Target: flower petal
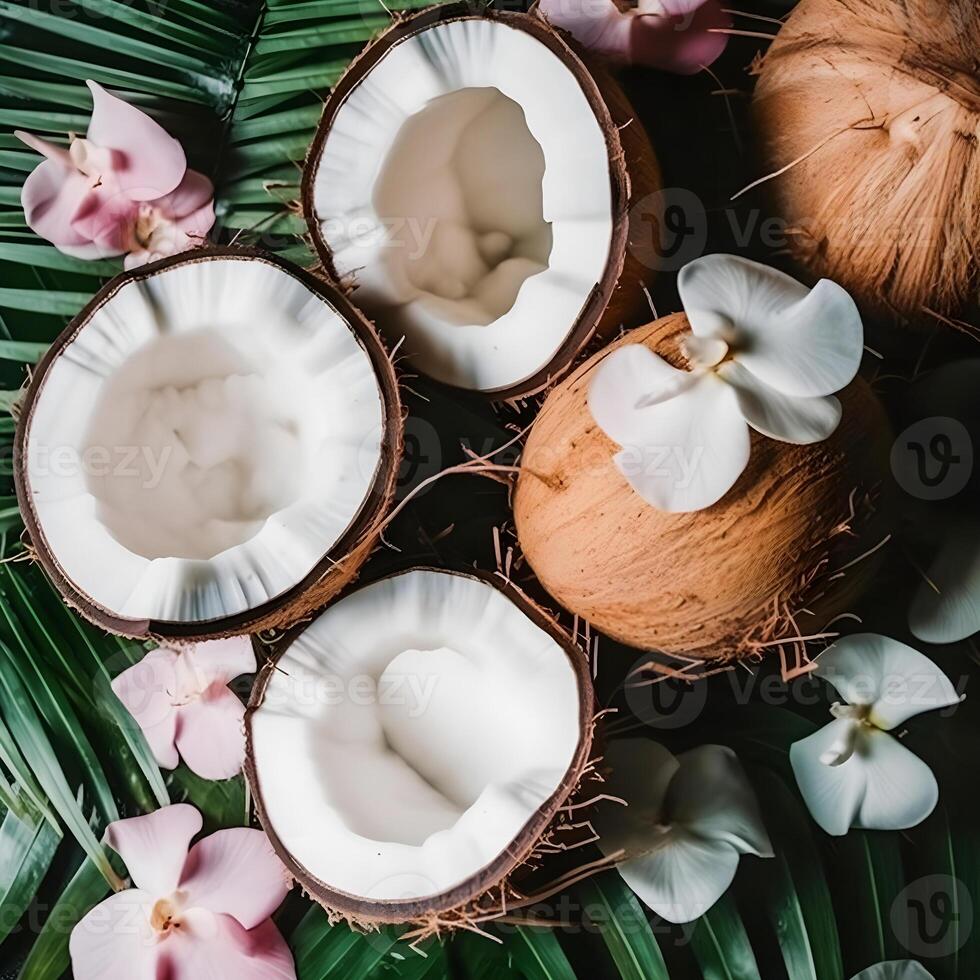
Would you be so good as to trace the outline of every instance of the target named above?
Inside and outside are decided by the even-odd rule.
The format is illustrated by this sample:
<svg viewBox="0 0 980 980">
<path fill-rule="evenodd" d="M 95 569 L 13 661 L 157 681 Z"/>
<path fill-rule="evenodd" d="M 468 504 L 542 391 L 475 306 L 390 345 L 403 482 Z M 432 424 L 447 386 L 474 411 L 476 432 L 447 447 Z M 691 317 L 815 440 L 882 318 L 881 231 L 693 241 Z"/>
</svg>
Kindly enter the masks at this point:
<svg viewBox="0 0 980 980">
<path fill-rule="evenodd" d="M 113 150 L 113 176 L 118 188 L 134 201 L 150 201 L 168 194 L 180 184 L 186 170 L 186 157 L 180 143 L 172 137 L 157 123 L 142 111 L 109 93 L 94 81 L 87 81 L 93 100 L 93 112 L 86 136 L 97 147 Z"/>
<path fill-rule="evenodd" d="M 852 827 L 882 830 L 899 830 L 915 826 L 930 815 L 938 800 L 938 785 L 929 767 L 888 733 L 872 728 L 862 728 L 856 751 L 843 763 L 833 766 L 821 762 L 820 757 L 840 741 L 843 727 L 853 724 L 849 719 L 838 719 L 811 736 L 792 745 L 790 752 L 791 763 L 802 795 L 815 821 L 829 834 L 841 836 Z"/>
<path fill-rule="evenodd" d="M 719 369 L 720 376 L 734 387 L 743 417 L 755 430 L 768 437 L 792 444 L 804 445 L 824 440 L 832 434 L 839 424 L 842 413 L 840 402 L 834 396 L 816 397 L 797 397 L 785 395 L 761 381 L 737 361 L 729 361 Z"/>
<path fill-rule="evenodd" d="M 812 290 L 776 269 L 736 256 L 706 255 L 685 265 L 678 276 L 678 287 L 685 310 L 695 334 L 717 336 L 720 324 L 730 323 L 737 360 L 768 385 L 785 394 L 800 397 L 814 397 L 832 394 L 846 386 L 857 374 L 863 351 L 863 326 L 856 305 L 848 293 L 831 280 L 821 280 Z"/>
<path fill-rule="evenodd" d="M 616 466 L 637 493 L 653 506 L 668 512 L 692 512 L 712 506 L 730 490 L 747 465 L 751 446 L 749 429 L 740 412 L 734 389 L 714 374 L 696 375 L 697 381 L 674 397 L 642 408 L 643 436 L 622 444 L 622 451 L 613 458 Z"/>
<path fill-rule="evenodd" d="M 26 178 L 21 191 L 21 200 L 28 226 L 37 234 L 58 247 L 88 248 L 96 253 L 92 257 L 99 257 L 105 253 L 97 246 L 93 246 L 92 240 L 74 228 L 72 222 L 79 209 L 85 206 L 92 193 L 88 179 L 78 172 L 50 159 L 45 159 Z"/>
<path fill-rule="evenodd" d="M 865 789 L 865 772 L 859 761 L 854 765 L 856 752 L 848 761 L 837 766 L 830 766 L 820 759 L 845 740 L 854 723 L 848 719 L 836 719 L 806 738 L 792 744 L 790 750 L 790 760 L 798 786 L 812 817 L 826 833 L 836 836 L 844 836 L 855 822 Z"/>
<path fill-rule="evenodd" d="M 121 856 L 136 887 L 149 893 L 154 899 L 169 896 L 176 888 L 181 876 L 191 840 L 202 828 L 202 817 L 198 810 L 187 804 L 173 804 L 147 814 L 109 823 L 106 832 L 106 842 Z"/>
<path fill-rule="evenodd" d="M 867 968 L 855 976 L 851 980 L 934 980 L 933 975 L 917 962 L 910 960 L 894 960 L 880 963 Z"/>
<path fill-rule="evenodd" d="M 959 703 L 960 697 L 945 674 L 932 660 L 897 640 L 875 634 L 866 633 L 848 636 L 836 642 L 817 658 L 815 673 L 832 685 L 849 704 L 873 706 L 871 721 L 880 729 L 891 730 L 917 714 Z"/>
<path fill-rule="evenodd" d="M 612 741 L 607 747 L 604 760 L 610 768 L 605 787 L 606 794 L 625 801 L 627 805 L 611 801 L 604 802 L 592 820 L 599 838 L 598 847 L 607 856 L 623 850 L 629 857 L 645 853 L 659 841 L 654 829 L 664 821 L 666 795 L 671 781 L 679 769 L 679 761 L 659 743 L 646 739 L 624 739 Z"/>
<path fill-rule="evenodd" d="M 859 760 L 867 771 L 865 794 L 854 826 L 865 829 L 886 830 L 901 830 L 916 826 L 930 815 L 938 802 L 939 790 L 935 777 L 928 765 L 889 733 L 873 730 L 861 743 L 862 751 Z"/>
<path fill-rule="evenodd" d="M 628 14 L 621 12 L 612 0 L 540 0 L 538 9 L 550 23 L 572 34 L 578 42 L 588 49 L 620 62 L 628 61 L 631 53 L 633 20 Z"/>
<path fill-rule="evenodd" d="M 757 798 L 735 753 L 729 748 L 718 745 L 705 745 L 683 753 L 679 758 L 680 767 L 669 787 L 666 803 L 667 820 L 679 824 L 699 839 L 725 842 L 741 853 L 751 853 L 764 857 L 773 857 L 772 845 L 762 819 Z"/>
<path fill-rule="evenodd" d="M 683 75 L 692 75 L 711 65 L 724 52 L 729 36 L 721 31 L 732 26 L 732 21 L 718 0 L 657 0 L 653 3 L 641 1 L 633 18 L 630 49 L 630 60 L 635 63 Z M 650 8 L 657 9 L 657 14 L 650 14 Z"/>
<path fill-rule="evenodd" d="M 98 244 L 105 254 L 118 254 L 130 249 L 134 240 L 135 228 L 139 206 L 111 183 L 108 182 L 90 191 L 71 219 L 71 227 L 77 234 Z"/>
<path fill-rule="evenodd" d="M 177 187 L 170 193 L 153 202 L 154 206 L 163 212 L 172 219 L 184 218 L 204 208 L 213 199 L 214 189 L 211 181 L 207 176 L 189 168 Z M 204 230 L 209 230 L 210 226 Z"/>
<path fill-rule="evenodd" d="M 618 62 L 633 63 L 681 74 L 693 74 L 715 61 L 727 44 L 727 36 L 711 29 L 731 27 L 731 21 L 717 0 L 659 0 L 655 3 L 643 2 L 634 10 L 622 10 L 610 0 L 541 0 L 539 9 L 551 23 L 569 32 L 585 47 Z"/>
<path fill-rule="evenodd" d="M 211 912 L 233 916 L 245 929 L 252 929 L 271 916 L 283 901 L 289 889 L 289 882 L 285 868 L 273 850 L 266 835 L 260 830 L 238 827 L 218 831 L 195 844 L 190 850 L 179 887 L 186 895 L 187 906 L 207 908 Z"/>
<path fill-rule="evenodd" d="M 909 611 L 909 626 L 912 634 L 924 642 L 942 644 L 958 642 L 980 632 L 980 522 L 967 521 L 952 534 L 944 544 L 928 572 L 928 580 L 920 585 Z"/>
<path fill-rule="evenodd" d="M 247 634 L 217 640 L 193 644 L 182 648 L 175 667 L 178 681 L 178 690 L 183 694 L 203 692 L 215 684 L 225 686 L 239 676 L 256 672 L 256 661 L 251 639 Z"/>
<path fill-rule="evenodd" d="M 70 170 L 76 169 L 72 162 L 69 150 L 62 146 L 43 139 L 25 131 L 15 130 L 13 135 L 31 149 L 38 153 Z"/>
<path fill-rule="evenodd" d="M 268 920 L 248 932 L 231 916 L 213 914 L 203 909 L 191 909 L 182 916 L 182 928 L 170 935 L 160 949 L 161 974 L 165 980 L 228 980 L 231 976 L 237 980 L 295 980 L 295 970 L 291 953 L 274 923 Z"/>
<path fill-rule="evenodd" d="M 175 744 L 177 716 L 173 703 L 176 686 L 174 666 L 178 656 L 173 650 L 158 648 L 147 653 L 143 659 L 114 678 L 111 684 L 112 690 L 139 725 L 159 765 L 167 769 L 175 769 L 179 761 Z"/>
<path fill-rule="evenodd" d="M 729 844 L 701 839 L 687 833 L 674 836 L 657 850 L 619 864 L 618 870 L 625 881 L 648 907 L 668 921 L 678 923 L 691 922 L 712 907 L 730 886 L 738 866 L 739 855 Z"/>
<path fill-rule="evenodd" d="M 215 685 L 205 694 L 192 700 L 177 710 L 176 745 L 181 757 L 190 769 L 204 779 L 219 780 L 231 778 L 241 770 L 245 755 L 245 742 L 243 722 L 244 706 L 237 696 L 227 688 Z"/>
<path fill-rule="evenodd" d="M 646 409 L 676 396 L 697 382 L 699 375 L 674 368 L 661 357 L 642 344 L 630 344 L 617 349 L 602 359 L 593 374 L 587 396 L 590 413 L 600 428 L 614 441 L 622 445 L 644 440 L 650 429 L 649 414 Z"/>
<path fill-rule="evenodd" d="M 150 924 L 150 914 L 154 901 L 153 895 L 137 889 L 128 889 L 112 895 L 90 910 L 71 930 L 69 947 L 73 980 L 158 980 L 157 959 L 158 942 Z"/>
</svg>

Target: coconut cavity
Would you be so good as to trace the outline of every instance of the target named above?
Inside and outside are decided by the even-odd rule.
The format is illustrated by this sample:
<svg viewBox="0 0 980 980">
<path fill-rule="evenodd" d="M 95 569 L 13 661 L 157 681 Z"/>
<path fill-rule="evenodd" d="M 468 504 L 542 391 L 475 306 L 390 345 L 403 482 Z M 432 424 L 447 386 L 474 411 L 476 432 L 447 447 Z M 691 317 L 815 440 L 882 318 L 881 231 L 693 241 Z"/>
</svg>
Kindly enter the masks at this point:
<svg viewBox="0 0 980 980">
<path fill-rule="evenodd" d="M 267 518 L 295 502 L 302 495 L 305 482 L 314 465 L 315 438 L 307 420 L 314 418 L 316 398 L 309 379 L 282 363 L 256 361 L 215 331 L 204 329 L 174 336 L 159 336 L 127 359 L 108 378 L 93 413 L 85 441 L 87 459 L 111 458 L 111 447 L 140 447 L 130 466 L 87 466 L 86 483 L 96 502 L 96 516 L 120 545 L 147 559 L 174 557 L 207 560 L 256 536 Z"/>
<path fill-rule="evenodd" d="M 847 611 L 873 577 L 876 561 L 860 558 L 887 537 L 891 516 L 884 490 L 891 440 L 884 411 L 864 381 L 857 379 L 838 395 L 843 409 L 841 424 L 828 439 L 809 445 L 791 445 L 751 433 L 751 459 L 736 483 L 714 506 L 687 514 L 658 511 L 635 492 L 612 461 L 620 447 L 599 429 L 587 405 L 588 389 L 599 361 L 623 344 L 644 344 L 677 368 L 691 368 L 680 347 L 690 330 L 686 316 L 677 313 L 631 332 L 587 362 L 549 394 L 527 440 L 513 502 L 520 547 L 540 581 L 558 602 L 617 640 L 638 648 L 704 659 L 728 660 L 771 652 L 781 640 L 821 632 L 838 613 Z M 665 466 L 666 457 L 655 454 L 649 465 Z"/>
<path fill-rule="evenodd" d="M 542 217 L 542 180 L 545 168 L 543 151 L 530 133 L 521 106 L 494 87 L 463 89 L 435 98 L 402 125 L 385 160 L 373 194 L 373 204 L 389 239 L 381 257 L 391 281 L 401 281 L 414 296 L 406 302 L 418 304 L 447 324 L 488 326 L 510 311 L 525 280 L 547 269 L 552 246 L 551 226 Z"/>
<path fill-rule="evenodd" d="M 169 630 L 206 636 L 236 616 L 249 616 L 295 589 L 386 496 L 377 487 L 386 481 L 397 396 L 387 359 L 368 326 L 340 295 L 329 297 L 315 281 L 280 261 L 232 249 L 215 249 L 170 261 L 115 279 L 67 330 L 33 383 L 20 432 L 19 492 L 39 555 L 82 611 L 120 631 Z M 337 553 L 316 588 L 330 592 L 330 575 L 340 562 L 348 579 L 357 569 Z"/>
<path fill-rule="evenodd" d="M 545 371 L 574 336 L 583 311 L 611 266 L 614 279 L 622 263 L 622 244 L 613 247 L 617 181 L 625 188 L 622 159 L 611 161 L 608 139 L 618 141 L 606 107 L 581 63 L 539 18 L 522 15 L 473 15 L 463 10 L 458 19 L 428 12 L 394 26 L 355 62 L 328 102 L 304 181 L 304 200 L 313 236 L 327 267 L 356 283 L 355 300 L 394 342 L 404 337 L 404 350 L 420 370 L 445 383 L 485 391 L 510 391 Z"/>
<path fill-rule="evenodd" d="M 332 605 L 293 639 L 256 686 L 247 720 L 250 782 L 267 832 L 304 888 L 329 908 L 367 920 L 400 921 L 463 904 L 499 882 L 526 855 L 575 784 L 591 738 L 591 692 L 583 658 L 547 628 L 541 614 L 532 615 L 487 579 L 418 568 L 366 586 Z"/>
</svg>

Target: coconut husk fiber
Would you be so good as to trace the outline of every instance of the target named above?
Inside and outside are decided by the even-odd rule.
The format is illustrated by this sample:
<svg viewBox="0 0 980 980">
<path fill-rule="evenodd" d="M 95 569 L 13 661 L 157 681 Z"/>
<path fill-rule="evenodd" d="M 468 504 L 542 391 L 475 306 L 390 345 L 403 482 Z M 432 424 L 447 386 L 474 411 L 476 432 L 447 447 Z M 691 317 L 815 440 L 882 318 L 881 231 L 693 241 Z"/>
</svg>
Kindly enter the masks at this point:
<svg viewBox="0 0 980 980">
<path fill-rule="evenodd" d="M 780 174 L 765 183 L 776 209 L 790 225 L 790 250 L 810 275 L 832 278 L 850 291 L 868 313 L 910 324 L 935 325 L 937 320 L 966 318 L 975 325 L 980 267 L 980 10 L 975 0 L 801 0 L 763 59 L 753 104 L 763 175 Z"/>
</svg>

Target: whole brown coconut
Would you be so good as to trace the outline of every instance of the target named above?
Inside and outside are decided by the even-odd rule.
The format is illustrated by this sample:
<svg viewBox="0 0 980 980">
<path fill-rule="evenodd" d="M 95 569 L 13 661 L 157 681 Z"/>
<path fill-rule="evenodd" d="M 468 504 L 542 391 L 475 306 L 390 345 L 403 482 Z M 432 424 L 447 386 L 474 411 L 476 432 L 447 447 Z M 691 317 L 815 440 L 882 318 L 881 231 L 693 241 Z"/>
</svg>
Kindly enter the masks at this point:
<svg viewBox="0 0 980 980">
<path fill-rule="evenodd" d="M 549 395 L 526 443 L 513 506 L 522 551 L 545 588 L 563 605 L 615 639 L 639 648 L 720 660 L 748 656 L 821 630 L 835 616 L 848 608 L 873 572 L 874 561 L 859 558 L 884 539 L 886 519 L 880 493 L 891 441 L 883 410 L 865 382 L 858 378 L 840 394 L 844 417 L 836 432 L 824 442 L 799 447 L 752 434 L 750 463 L 731 490 L 715 505 L 697 512 L 671 513 L 657 510 L 635 493 L 612 462 L 618 446 L 599 429 L 587 407 L 587 392 L 596 366 L 611 351 L 625 344 L 643 343 L 677 367 L 688 367 L 677 342 L 690 329 L 685 314 L 674 314 L 637 329 L 589 360 Z"/>
<path fill-rule="evenodd" d="M 796 257 L 814 276 L 830 277 L 848 289 L 866 310 L 886 317 L 932 324 L 939 317 L 962 317 L 977 303 L 980 256 L 980 5 L 970 0 L 801 0 L 764 58 L 753 103 L 765 174 L 782 173 L 766 184 L 789 225 L 789 246 Z"/>
</svg>

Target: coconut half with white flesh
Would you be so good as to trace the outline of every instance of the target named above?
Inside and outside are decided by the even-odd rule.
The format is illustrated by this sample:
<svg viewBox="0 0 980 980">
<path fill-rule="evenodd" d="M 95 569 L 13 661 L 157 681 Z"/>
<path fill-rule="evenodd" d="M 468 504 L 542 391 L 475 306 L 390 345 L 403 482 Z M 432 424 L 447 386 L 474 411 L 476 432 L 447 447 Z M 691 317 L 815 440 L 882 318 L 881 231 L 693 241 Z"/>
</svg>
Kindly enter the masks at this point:
<svg viewBox="0 0 980 980">
<path fill-rule="evenodd" d="M 414 366 L 440 382 L 505 398 L 533 393 L 562 372 L 594 333 L 607 334 L 641 321 L 648 307 L 640 284 L 651 276 L 627 250 L 628 203 L 660 186 L 653 150 L 617 84 L 599 67 L 590 72 L 561 36 L 540 17 L 450 4 L 398 20 L 354 61 L 328 99 L 304 172 L 303 205 L 312 237 L 326 272 L 357 287 L 353 297 L 392 342 L 402 339 Z"/>
<path fill-rule="evenodd" d="M 496 895 L 548 835 L 586 770 L 592 741 L 593 695 L 586 657 L 547 615 L 513 587 L 497 577 L 415 568 L 357 588 L 285 639 L 258 677 L 246 716 L 247 750 L 246 772 L 263 826 L 279 855 L 307 893 L 327 909 L 360 924 L 439 921 L 443 926 L 462 919 L 478 899 Z"/>
<path fill-rule="evenodd" d="M 67 601 L 100 626 L 123 635 L 198 640 L 289 625 L 329 598 L 354 577 L 377 539 L 377 529 L 391 497 L 401 451 L 402 418 L 395 375 L 385 350 L 371 326 L 341 293 L 282 260 L 252 250 L 209 247 L 154 263 L 117 277 L 98 293 L 51 347 L 31 380 L 17 426 L 15 471 L 19 502 L 36 556 Z"/>
</svg>

